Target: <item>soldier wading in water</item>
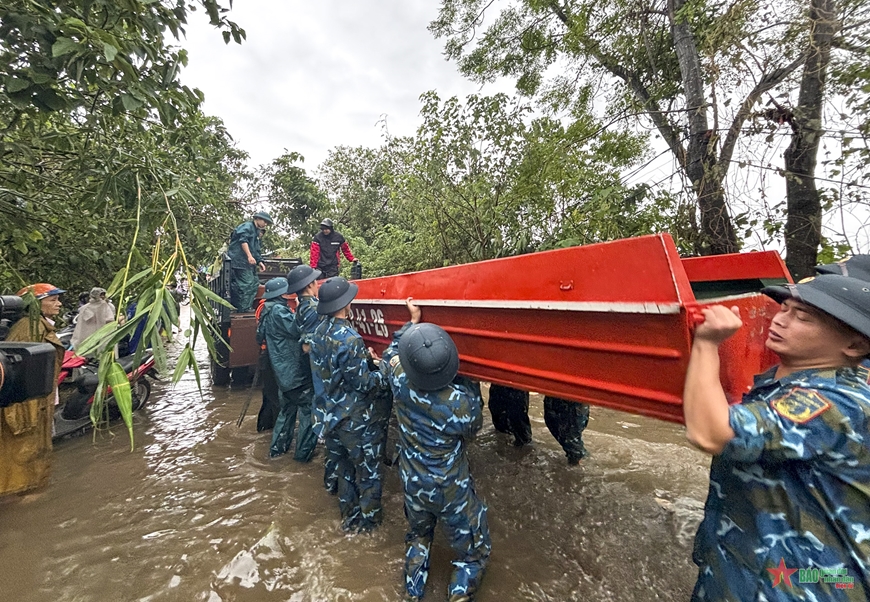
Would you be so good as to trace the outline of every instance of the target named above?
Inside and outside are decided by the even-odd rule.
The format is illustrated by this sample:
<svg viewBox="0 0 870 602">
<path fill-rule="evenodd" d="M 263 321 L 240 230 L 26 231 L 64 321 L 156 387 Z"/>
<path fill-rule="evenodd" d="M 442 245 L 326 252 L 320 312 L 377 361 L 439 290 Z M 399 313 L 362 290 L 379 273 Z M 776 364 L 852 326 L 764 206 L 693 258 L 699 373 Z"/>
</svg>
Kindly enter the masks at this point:
<svg viewBox="0 0 870 602">
<path fill-rule="evenodd" d="M 410 526 L 406 536 L 405 581 L 408 602 L 422 601 L 429 568 L 429 555 L 436 522 L 441 522 L 451 546 L 458 556 L 448 588 L 449 602 L 467 602 L 472 600 L 478 588 L 491 552 L 491 542 L 484 505 L 475 492 L 466 452 L 467 443 L 482 426 L 482 402 L 479 384 L 458 376 L 459 358 L 455 345 L 447 333 L 435 324 L 421 323 L 421 311 L 409 298 L 406 303 L 412 320 L 394 334 L 392 343 L 384 353 L 380 368 L 388 375 L 394 398 L 394 405 L 398 419 L 400 443 L 399 467 L 404 491 L 405 513 Z"/>
</svg>

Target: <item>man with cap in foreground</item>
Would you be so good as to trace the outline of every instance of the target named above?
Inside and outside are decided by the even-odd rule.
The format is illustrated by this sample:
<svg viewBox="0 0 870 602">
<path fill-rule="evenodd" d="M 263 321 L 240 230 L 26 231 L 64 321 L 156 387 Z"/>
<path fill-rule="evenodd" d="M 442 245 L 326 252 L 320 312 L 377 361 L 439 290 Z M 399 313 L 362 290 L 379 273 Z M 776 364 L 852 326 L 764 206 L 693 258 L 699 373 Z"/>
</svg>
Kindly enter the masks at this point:
<svg viewBox="0 0 870 602">
<path fill-rule="evenodd" d="M 335 230 L 333 222 L 329 217 L 321 221 L 319 233 L 314 236 L 310 246 L 310 267 L 321 270 L 323 279 L 339 276 L 340 253 L 344 255 L 348 261 L 354 262 L 358 261 L 353 255 L 347 242 L 343 235 Z"/>
<path fill-rule="evenodd" d="M 738 309 L 714 306 L 704 310 L 705 323 L 696 326 L 684 390 L 684 417 L 689 441 L 713 456 L 705 515 L 696 535 L 693 559 L 700 569 L 692 600 L 699 601 L 790 600 L 825 601 L 868 600 L 870 589 L 870 387 L 858 376 L 857 366 L 870 352 L 870 284 L 853 278 L 826 274 L 786 287 L 767 287 L 763 292 L 782 304 L 771 322 L 766 346 L 780 357 L 781 364 L 756 377 L 755 384 L 739 404 L 729 407 L 719 377 L 718 346 L 742 326 Z"/>
<path fill-rule="evenodd" d="M 313 412 L 315 434 L 326 442 L 327 452 L 337 464 L 339 505 L 342 519 L 342 529 L 346 531 L 370 531 L 382 522 L 380 466 L 382 451 L 379 447 L 374 419 L 371 392 L 375 389 L 386 385 L 383 375 L 378 371 L 369 370 L 368 362 L 371 353 L 366 349 L 362 338 L 350 323 L 350 305 L 359 288 L 343 278 L 331 278 L 324 281 L 319 290 L 318 313 L 325 317 L 311 338 L 310 357 L 315 395 Z"/>
<path fill-rule="evenodd" d="M 280 393 L 280 409 L 274 427 L 270 448 L 270 457 L 277 457 L 287 452 L 292 442 L 298 416 L 299 426 L 296 442 L 294 459 L 301 462 L 309 462 L 317 442 L 312 430 L 311 409 L 313 390 L 310 368 L 307 355 L 303 352 L 296 317 L 286 303 L 290 298 L 287 278 L 280 277 L 271 279 L 266 283 L 264 296 L 265 304 L 258 328 L 258 340 L 265 340 L 270 360 Z"/>
<path fill-rule="evenodd" d="M 54 411 L 57 400 L 56 383 L 54 390 L 46 397 L 32 399 L 0 409 L 0 495 L 24 491 L 44 485 L 48 480 L 50 468 Z M 54 320 L 61 310 L 60 295 L 66 292 L 48 283 L 38 283 L 21 290 L 16 294 L 21 297 L 31 292 L 39 306 L 38 314 L 26 315 L 19 319 L 10 329 L 6 341 L 48 343 L 54 347 L 56 353 L 53 382 L 57 382 L 65 350 L 55 331 Z"/>
<path fill-rule="evenodd" d="M 231 235 L 227 253 L 231 261 L 232 276 L 230 286 L 230 303 L 240 312 L 251 311 L 253 302 L 256 296 L 259 283 L 256 273 L 258 268 L 262 271 L 266 269 L 260 251 L 260 238 L 267 226 L 274 223 L 267 212 L 258 212 L 253 215 L 252 219 L 237 226 Z"/>
<path fill-rule="evenodd" d="M 421 311 L 409 298 L 406 303 L 412 320 L 393 335 L 393 341 L 384 353 L 380 368 L 387 374 L 394 396 L 394 405 L 398 418 L 400 442 L 399 468 L 403 484 L 405 514 L 410 526 L 406 536 L 405 585 L 409 602 L 422 601 L 429 570 L 429 556 L 435 525 L 440 519 L 451 546 L 458 555 L 448 588 L 449 602 L 466 602 L 472 600 L 478 588 L 491 552 L 491 544 L 485 506 L 476 494 L 470 472 L 466 449 L 469 442 L 482 426 L 482 401 L 479 384 L 458 376 L 459 358 L 455 345 L 447 333 L 435 324 L 421 323 Z"/>
</svg>

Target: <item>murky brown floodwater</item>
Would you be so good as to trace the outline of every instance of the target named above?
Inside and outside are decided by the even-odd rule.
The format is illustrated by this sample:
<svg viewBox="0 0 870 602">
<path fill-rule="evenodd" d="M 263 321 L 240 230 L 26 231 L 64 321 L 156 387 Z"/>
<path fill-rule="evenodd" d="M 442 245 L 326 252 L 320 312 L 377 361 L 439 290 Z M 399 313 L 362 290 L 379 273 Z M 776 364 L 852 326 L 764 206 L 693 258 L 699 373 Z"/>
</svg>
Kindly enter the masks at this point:
<svg viewBox="0 0 870 602">
<path fill-rule="evenodd" d="M 150 405 L 136 416 L 136 450 L 131 454 L 122 428 L 115 428 L 115 438 L 84 436 L 57 444 L 51 486 L 35 494 L 0 501 L 0 600 L 14 602 L 141 601 L 366 601 L 401 600 L 404 519 L 397 469 L 387 467 L 384 484 L 385 524 L 372 535 L 346 536 L 339 529 L 337 502 L 322 487 L 322 454 L 306 466 L 287 458 L 268 461 L 268 435 L 255 433 L 258 392 L 241 430 L 234 425 L 248 391 L 205 388 L 201 398 L 190 374 L 174 389 L 156 382 Z M 585 442 L 592 455 L 576 467 L 570 467 L 543 423 L 541 397 L 534 396 L 531 409 L 535 444 L 518 450 L 487 423 L 470 453 L 478 490 L 488 505 L 494 554 L 477 602 L 534 601 L 687 600 L 696 575 L 690 560 L 691 542 L 706 494 L 708 458 L 688 447 L 678 426 L 594 407 Z M 451 554 L 440 534 L 436 537 L 427 601 L 444 600 Z M 200 355 L 202 373 L 207 374 L 206 356 Z"/>
</svg>

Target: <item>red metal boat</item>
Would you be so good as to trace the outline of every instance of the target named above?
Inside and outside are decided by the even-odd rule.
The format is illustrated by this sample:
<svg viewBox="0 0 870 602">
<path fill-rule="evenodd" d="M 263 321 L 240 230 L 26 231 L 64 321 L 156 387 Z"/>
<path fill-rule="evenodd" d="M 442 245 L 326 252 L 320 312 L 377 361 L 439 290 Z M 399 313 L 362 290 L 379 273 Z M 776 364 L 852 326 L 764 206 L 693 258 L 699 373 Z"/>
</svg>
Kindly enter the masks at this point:
<svg viewBox="0 0 870 602">
<path fill-rule="evenodd" d="M 703 305 L 718 303 L 740 306 L 745 326 L 721 348 L 722 376 L 730 402 L 736 402 L 751 385 L 752 377 L 775 363 L 775 356 L 764 347 L 769 322 L 779 305 L 757 292 L 765 285 L 792 281 L 782 261 L 775 251 L 681 259 L 670 235 L 661 234 L 359 281 L 360 291 L 353 305 L 353 322 L 365 340 L 379 352 L 390 342 L 392 333 L 409 319 L 403 302 L 410 295 L 423 310 L 423 319 L 440 325 L 455 339 L 461 358 L 460 371 L 472 378 L 682 423 L 682 389 L 691 343 L 691 331 Z"/>
</svg>

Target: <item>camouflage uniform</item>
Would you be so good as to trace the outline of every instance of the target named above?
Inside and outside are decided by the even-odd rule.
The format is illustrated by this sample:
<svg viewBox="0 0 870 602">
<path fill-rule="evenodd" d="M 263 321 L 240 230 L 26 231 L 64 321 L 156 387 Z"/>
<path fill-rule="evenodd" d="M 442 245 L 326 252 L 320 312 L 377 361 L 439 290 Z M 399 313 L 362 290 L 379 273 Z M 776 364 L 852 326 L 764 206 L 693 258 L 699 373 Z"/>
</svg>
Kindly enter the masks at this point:
<svg viewBox="0 0 870 602">
<path fill-rule="evenodd" d="M 311 423 L 311 407 L 313 395 L 312 375 L 308 358 L 302 351 L 300 340 L 301 335 L 296 315 L 282 302 L 267 302 L 258 328 L 258 340 L 266 340 L 268 355 L 281 397 L 281 406 L 275 422 L 269 453 L 273 457 L 286 453 L 292 443 L 297 417 L 299 422 L 294 459 L 304 462 L 310 461 L 316 442 Z"/>
<path fill-rule="evenodd" d="M 775 381 L 775 368 L 757 377 L 754 388 L 744 396 L 743 403 L 730 407 L 730 424 L 736 435 L 712 461 L 709 492 L 704 517 L 697 534 L 693 557 L 700 570 L 692 600 L 699 601 L 824 601 L 869 600 L 870 585 L 870 388 L 854 368 L 803 370 Z M 787 577 L 777 569 L 783 565 L 788 569 L 842 569 L 854 582 L 851 589 L 837 589 L 834 583 L 801 583 L 798 571 L 776 584 L 775 577 Z"/>
<path fill-rule="evenodd" d="M 544 396 L 544 417 L 546 425 L 553 436 L 558 442 L 565 452 L 569 463 L 574 464 L 587 455 L 582 438 L 582 434 L 588 424 L 590 409 L 589 404 L 579 403 L 549 396 Z"/>
<path fill-rule="evenodd" d="M 302 334 L 300 339 L 302 343 L 310 345 L 312 336 L 323 318 L 317 311 L 318 299 L 313 296 L 298 296 L 298 303 L 296 311 L 298 325 Z M 324 467 L 324 487 L 332 494 L 336 494 L 338 485 L 338 475 L 336 462 L 327 449 L 325 454 Z"/>
<path fill-rule="evenodd" d="M 491 552 L 491 543 L 486 514 L 486 507 L 476 495 L 466 453 L 466 443 L 482 427 L 482 402 L 479 385 L 461 377 L 440 391 L 426 392 L 413 390 L 399 360 L 397 343 L 409 324 L 394 334 L 393 342 L 384 353 L 380 367 L 388 374 L 399 424 L 400 455 L 399 464 L 404 491 L 405 513 L 409 523 L 409 530 L 406 536 L 405 587 L 409 595 L 422 598 L 429 570 L 429 555 L 436 522 L 441 519 L 451 546 L 460 557 L 452 563 L 455 568 L 449 584 L 449 595 L 473 595 L 479 585 Z"/>
<path fill-rule="evenodd" d="M 313 412 L 315 434 L 326 441 L 327 453 L 336 463 L 338 476 L 338 494 L 343 529 L 370 529 L 382 521 L 381 498 L 380 463 L 382 452 L 373 423 L 375 419 L 371 391 L 385 386 L 384 376 L 378 371 L 370 371 L 368 364 L 368 354 L 362 339 L 348 320 L 328 317 L 320 323 L 311 339 L 310 357 L 315 394 Z"/>
<path fill-rule="evenodd" d="M 519 447 L 532 442 L 532 431 L 529 416 L 529 392 L 493 383 L 490 387 L 488 401 L 488 407 L 490 411 L 494 428 L 499 432 L 511 434 L 514 436 L 514 445 Z"/>
</svg>

